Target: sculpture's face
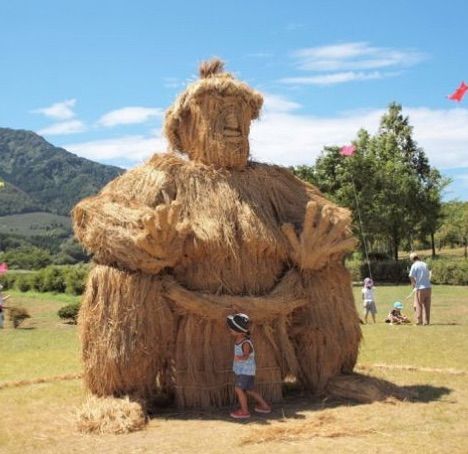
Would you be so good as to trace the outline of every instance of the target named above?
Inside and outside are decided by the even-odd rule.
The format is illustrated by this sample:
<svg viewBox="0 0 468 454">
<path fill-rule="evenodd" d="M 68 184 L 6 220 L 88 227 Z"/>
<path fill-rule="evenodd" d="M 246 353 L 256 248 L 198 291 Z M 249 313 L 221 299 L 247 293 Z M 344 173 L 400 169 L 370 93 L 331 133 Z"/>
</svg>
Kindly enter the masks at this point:
<svg viewBox="0 0 468 454">
<path fill-rule="evenodd" d="M 242 98 L 231 96 L 217 96 L 211 93 L 203 95 L 192 106 L 190 110 L 190 139 L 189 154 L 192 159 L 220 167 L 238 169 L 245 167 L 249 154 L 249 143 L 248 139 L 252 114 L 249 106 Z"/>
</svg>

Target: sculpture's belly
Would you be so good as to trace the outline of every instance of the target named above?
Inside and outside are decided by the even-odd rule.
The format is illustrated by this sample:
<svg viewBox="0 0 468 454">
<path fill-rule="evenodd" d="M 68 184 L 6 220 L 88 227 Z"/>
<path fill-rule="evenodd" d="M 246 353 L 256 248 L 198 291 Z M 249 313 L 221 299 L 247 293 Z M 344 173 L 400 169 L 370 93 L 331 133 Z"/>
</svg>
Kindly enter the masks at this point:
<svg viewBox="0 0 468 454">
<path fill-rule="evenodd" d="M 194 290 L 207 291 L 213 293 L 261 295 L 270 292 L 285 271 L 286 264 L 283 256 L 278 249 L 258 241 L 254 243 L 243 243 L 231 248 L 221 248 L 208 242 L 199 244 L 189 256 L 186 261 L 174 270 L 176 279 L 184 286 Z"/>
</svg>

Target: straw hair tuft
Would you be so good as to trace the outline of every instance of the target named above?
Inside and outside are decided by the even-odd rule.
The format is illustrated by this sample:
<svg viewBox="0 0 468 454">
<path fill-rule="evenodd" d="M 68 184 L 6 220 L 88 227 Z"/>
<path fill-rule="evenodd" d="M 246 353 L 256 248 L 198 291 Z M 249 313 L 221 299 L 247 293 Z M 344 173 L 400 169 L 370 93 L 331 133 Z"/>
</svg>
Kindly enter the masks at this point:
<svg viewBox="0 0 468 454">
<path fill-rule="evenodd" d="M 224 62 L 217 58 L 213 58 L 213 59 L 205 61 L 200 64 L 199 71 L 199 75 L 201 79 L 205 79 L 219 74 L 224 71 Z"/>
</svg>

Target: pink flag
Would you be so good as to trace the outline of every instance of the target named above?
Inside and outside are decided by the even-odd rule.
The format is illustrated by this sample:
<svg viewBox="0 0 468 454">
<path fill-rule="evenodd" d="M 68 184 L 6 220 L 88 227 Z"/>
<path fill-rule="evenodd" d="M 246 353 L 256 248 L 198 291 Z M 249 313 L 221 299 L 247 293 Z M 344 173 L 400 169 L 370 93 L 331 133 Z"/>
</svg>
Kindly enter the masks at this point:
<svg viewBox="0 0 468 454">
<path fill-rule="evenodd" d="M 346 145 L 342 147 L 341 146 L 340 153 L 343 156 L 352 156 L 354 155 L 356 151 L 356 147 L 353 145 Z"/>
<path fill-rule="evenodd" d="M 0 274 L 3 274 L 7 272 L 8 271 L 8 267 L 6 263 L 0 263 Z"/>
<path fill-rule="evenodd" d="M 448 99 L 449 99 L 459 102 L 462 100 L 465 94 L 468 90 L 468 85 L 464 83 L 466 82 L 461 82 L 460 86 L 450 95 L 449 94 Z"/>
</svg>

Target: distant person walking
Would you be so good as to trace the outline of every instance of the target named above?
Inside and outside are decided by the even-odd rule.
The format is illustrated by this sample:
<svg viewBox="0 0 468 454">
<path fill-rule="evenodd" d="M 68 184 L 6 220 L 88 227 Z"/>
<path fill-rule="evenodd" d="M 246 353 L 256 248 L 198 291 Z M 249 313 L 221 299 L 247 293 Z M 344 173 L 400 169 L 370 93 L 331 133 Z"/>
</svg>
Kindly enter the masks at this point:
<svg viewBox="0 0 468 454">
<path fill-rule="evenodd" d="M 409 275 L 414 291 L 414 308 L 416 321 L 416 325 L 430 325 L 431 293 L 430 273 L 426 264 L 420 259 L 416 253 L 410 253 L 410 259 L 413 263 L 410 270 Z"/>
</svg>

